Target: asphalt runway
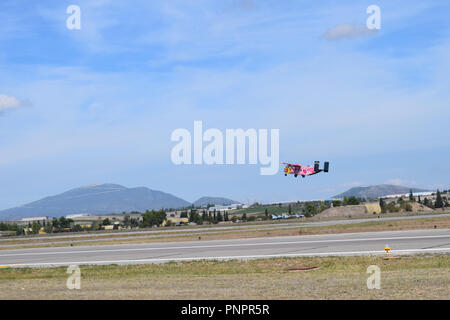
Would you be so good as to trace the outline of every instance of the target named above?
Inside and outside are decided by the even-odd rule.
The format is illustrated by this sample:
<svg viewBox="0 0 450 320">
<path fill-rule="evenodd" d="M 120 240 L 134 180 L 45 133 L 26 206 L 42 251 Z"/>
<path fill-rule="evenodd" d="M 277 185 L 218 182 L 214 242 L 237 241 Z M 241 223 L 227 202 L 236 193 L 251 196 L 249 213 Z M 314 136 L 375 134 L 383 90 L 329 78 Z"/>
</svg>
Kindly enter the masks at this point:
<svg viewBox="0 0 450 320">
<path fill-rule="evenodd" d="M 219 226 L 185 227 L 179 227 L 179 229 L 171 229 L 157 228 L 157 230 L 104 232 L 76 234 L 53 234 L 44 236 L 38 235 L 0 239 L 0 248 L 10 248 L 19 247 L 24 245 L 31 246 L 39 246 L 55 244 L 87 243 L 102 240 L 120 240 L 127 239 L 122 236 L 133 236 L 128 239 L 144 239 L 194 235 L 195 236 L 233 232 L 245 232 L 249 231 L 274 230 L 302 228 L 359 223 L 370 222 L 423 219 L 430 218 L 450 217 L 450 214 L 442 214 L 392 217 L 332 220 L 308 222 L 300 222 L 296 221 L 286 222 L 279 221 L 267 224 L 255 224 Z M 6 244 L 11 241 L 20 241 L 19 243 L 11 244 Z M 32 242 L 36 240 L 46 240 L 42 242 Z M 92 239 L 82 239 L 86 237 L 94 238 Z"/>
<path fill-rule="evenodd" d="M 0 251 L 0 267 L 42 267 L 94 264 L 98 265 L 115 264 L 163 263 L 170 261 L 177 261 L 211 259 L 221 260 L 230 259 L 247 259 L 276 257 L 352 255 L 376 255 L 385 254 L 384 248 L 387 243 L 391 248 L 391 255 L 430 253 L 450 253 L 450 229 L 432 229 L 428 230 L 396 231 L 340 234 L 258 238 L 225 240 L 154 243 L 117 245 L 92 246 L 60 248 L 41 248 L 6 250 Z"/>
</svg>

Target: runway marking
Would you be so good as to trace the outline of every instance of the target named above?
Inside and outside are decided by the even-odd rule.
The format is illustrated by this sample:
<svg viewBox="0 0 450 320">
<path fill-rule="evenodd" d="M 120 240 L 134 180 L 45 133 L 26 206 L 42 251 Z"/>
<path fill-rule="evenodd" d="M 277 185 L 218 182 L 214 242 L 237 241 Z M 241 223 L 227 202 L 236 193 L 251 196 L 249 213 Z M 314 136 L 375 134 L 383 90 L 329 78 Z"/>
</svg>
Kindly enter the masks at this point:
<svg viewBox="0 0 450 320">
<path fill-rule="evenodd" d="M 351 255 L 358 255 L 385 254 L 385 250 L 380 250 L 376 251 L 360 251 L 338 252 L 310 253 L 286 254 L 255 255 L 233 256 L 200 257 L 172 258 L 155 258 L 143 259 L 121 260 L 93 261 L 60 262 L 38 263 L 31 263 L 19 264 L 13 265 L 18 267 L 37 266 L 77 265 L 89 265 L 130 263 L 143 262 L 157 262 L 180 261 L 205 260 L 222 260 L 250 258 L 264 258 L 287 257 L 295 257 L 306 256 L 310 257 L 319 256 L 328 256 Z M 391 250 L 391 253 L 397 253 L 430 252 L 428 251 L 450 252 L 450 248 L 441 248 L 439 249 L 413 249 Z"/>
<path fill-rule="evenodd" d="M 317 243 L 322 243 L 362 241 L 386 241 L 397 240 L 420 239 L 450 238 L 450 235 L 435 235 L 433 236 L 419 236 L 397 237 L 367 238 L 338 239 L 324 240 L 314 240 L 294 241 L 253 243 L 220 244 L 214 245 L 175 246 L 173 247 L 155 247 L 137 248 L 115 249 L 88 250 L 70 251 L 46 252 L 38 252 L 34 253 L 32 252 L 22 253 L 0 254 L 0 257 L 20 256 L 31 255 L 45 255 L 68 254 L 95 253 L 107 252 L 138 251 L 163 250 L 190 249 L 214 248 L 223 247 L 249 246 L 272 245 L 300 244 Z"/>
</svg>

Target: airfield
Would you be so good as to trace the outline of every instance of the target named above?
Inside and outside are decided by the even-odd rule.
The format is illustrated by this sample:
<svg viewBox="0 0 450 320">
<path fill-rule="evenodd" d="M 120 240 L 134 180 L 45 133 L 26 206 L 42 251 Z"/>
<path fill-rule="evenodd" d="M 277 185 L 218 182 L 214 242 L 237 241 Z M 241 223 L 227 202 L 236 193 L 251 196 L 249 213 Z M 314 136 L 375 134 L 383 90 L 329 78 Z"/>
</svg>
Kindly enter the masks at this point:
<svg viewBox="0 0 450 320">
<path fill-rule="evenodd" d="M 215 226 L 180 227 L 132 231 L 44 235 L 0 239 L 0 288 L 9 288 L 0 292 L 0 299 L 449 299 L 450 275 L 450 213 L 424 213 L 373 218 L 314 221 L 297 220 Z M 81 290 L 69 290 L 66 285 L 68 265 L 77 265 L 81 272 Z M 372 264 L 381 269 L 381 290 L 367 289 L 367 269 Z M 385 249 L 386 245 L 391 249 L 387 256 Z"/>
<path fill-rule="evenodd" d="M 66 265 L 163 263 L 172 261 L 246 259 L 268 258 L 275 257 L 376 255 L 385 254 L 384 247 L 389 244 L 394 254 L 448 253 L 450 248 L 450 214 L 441 214 L 400 216 L 376 218 L 329 220 L 305 222 L 306 221 L 274 222 L 259 224 L 241 224 L 222 226 L 176 228 L 127 232 L 46 235 L 26 237 L 17 237 L 13 239 L 0 239 L 0 267 L 49 267 Z"/>
<path fill-rule="evenodd" d="M 245 259 L 270 258 L 281 257 L 295 257 L 377 255 L 384 255 L 386 243 L 391 248 L 390 255 L 432 253 L 450 253 L 450 229 L 436 230 L 424 230 L 360 233 L 279 237 L 224 240 L 179 242 L 174 243 L 168 242 L 145 244 L 99 246 L 59 248 L 44 248 L 9 250 L 3 250 L 0 254 L 0 264 L 4 267 L 44 267 L 70 265 L 91 265 L 161 263 L 173 261 L 210 260 Z"/>
</svg>

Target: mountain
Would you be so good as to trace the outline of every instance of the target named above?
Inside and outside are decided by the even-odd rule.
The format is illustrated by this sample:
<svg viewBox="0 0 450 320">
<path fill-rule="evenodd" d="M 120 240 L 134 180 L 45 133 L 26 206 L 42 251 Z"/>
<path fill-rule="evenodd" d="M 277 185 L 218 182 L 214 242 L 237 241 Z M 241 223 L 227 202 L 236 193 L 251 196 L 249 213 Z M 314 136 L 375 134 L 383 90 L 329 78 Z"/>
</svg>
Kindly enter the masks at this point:
<svg viewBox="0 0 450 320">
<path fill-rule="evenodd" d="M 142 212 L 146 210 L 166 208 L 179 208 L 191 205 L 189 202 L 170 194 L 159 191 L 149 189 L 145 187 L 127 188 L 123 186 L 115 184 L 102 184 L 86 186 L 70 190 L 61 194 L 44 198 L 40 200 L 21 206 L 0 211 L 0 219 L 4 220 L 11 219 L 9 220 L 33 216 L 43 216 L 58 217 L 69 214 L 85 213 L 94 214 L 102 214 L 127 212 L 136 211 Z"/>
<path fill-rule="evenodd" d="M 409 193 L 411 189 L 415 192 L 424 192 L 430 190 L 426 190 L 417 188 L 413 188 L 395 185 L 383 184 L 379 185 L 364 187 L 355 187 L 348 190 L 338 195 L 331 197 L 334 198 L 343 198 L 344 196 L 348 197 L 353 196 L 360 198 L 377 198 L 382 197 L 393 194 L 402 194 Z"/>
<path fill-rule="evenodd" d="M 227 205 L 239 203 L 239 202 L 230 199 L 219 197 L 202 197 L 194 202 L 193 205 L 197 207 L 202 206 L 207 206 L 208 204 L 217 205 Z"/>
</svg>

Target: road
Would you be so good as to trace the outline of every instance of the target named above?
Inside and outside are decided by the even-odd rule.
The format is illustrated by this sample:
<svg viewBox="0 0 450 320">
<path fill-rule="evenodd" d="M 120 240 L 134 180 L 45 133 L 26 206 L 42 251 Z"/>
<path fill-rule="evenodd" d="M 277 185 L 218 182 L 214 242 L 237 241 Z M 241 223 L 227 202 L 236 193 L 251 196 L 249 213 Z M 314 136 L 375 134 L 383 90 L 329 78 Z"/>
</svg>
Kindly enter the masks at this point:
<svg viewBox="0 0 450 320">
<path fill-rule="evenodd" d="M 296 221 L 284 222 L 276 222 L 261 224 L 254 224 L 218 226 L 186 227 L 181 227 L 174 229 L 157 228 L 156 230 L 134 231 L 101 232 L 93 233 L 69 234 L 36 235 L 31 236 L 0 239 L 0 248 L 12 248 L 22 246 L 39 246 L 55 244 L 86 243 L 102 240 L 123 240 L 125 235 L 133 239 L 140 239 L 161 238 L 179 236 L 187 236 L 192 235 L 197 236 L 222 233 L 235 232 L 242 232 L 268 230 L 275 230 L 303 228 L 325 226 L 348 224 L 355 224 L 367 222 L 373 222 L 420 219 L 433 218 L 449 217 L 449 213 L 443 214 L 391 217 L 350 219 L 301 222 Z M 7 244 L 12 241 L 18 242 L 14 244 Z M 43 242 L 33 242 L 39 240 Z"/>
<path fill-rule="evenodd" d="M 429 230 L 396 231 L 340 234 L 299 236 L 203 241 L 176 242 L 95 246 L 56 248 L 41 248 L 6 250 L 0 251 L 0 267 L 46 267 L 55 266 L 96 264 L 101 265 L 112 264 L 161 263 L 171 261 L 177 261 L 207 259 L 244 259 L 278 257 L 310 256 L 353 255 L 375 255 L 384 254 L 384 248 L 387 243 L 392 249 L 390 254 L 408 254 L 450 252 L 450 229 L 433 229 Z"/>
</svg>

